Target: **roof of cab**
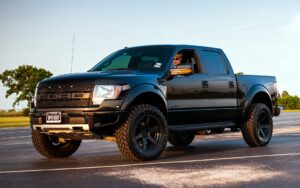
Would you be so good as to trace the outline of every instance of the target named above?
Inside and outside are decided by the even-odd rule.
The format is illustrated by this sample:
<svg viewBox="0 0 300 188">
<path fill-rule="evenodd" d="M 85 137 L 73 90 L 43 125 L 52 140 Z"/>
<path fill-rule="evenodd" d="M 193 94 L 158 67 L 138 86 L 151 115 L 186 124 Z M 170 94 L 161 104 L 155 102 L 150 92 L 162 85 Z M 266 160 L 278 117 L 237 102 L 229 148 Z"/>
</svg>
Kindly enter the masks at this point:
<svg viewBox="0 0 300 188">
<path fill-rule="evenodd" d="M 126 48 L 131 48 L 146 47 L 152 47 L 156 46 L 161 47 L 169 47 L 184 48 L 200 48 L 205 49 L 218 50 L 222 50 L 219 48 L 204 46 L 193 45 L 179 44 L 153 44 L 151 45 L 143 45 L 139 46 L 125 47 Z"/>
</svg>

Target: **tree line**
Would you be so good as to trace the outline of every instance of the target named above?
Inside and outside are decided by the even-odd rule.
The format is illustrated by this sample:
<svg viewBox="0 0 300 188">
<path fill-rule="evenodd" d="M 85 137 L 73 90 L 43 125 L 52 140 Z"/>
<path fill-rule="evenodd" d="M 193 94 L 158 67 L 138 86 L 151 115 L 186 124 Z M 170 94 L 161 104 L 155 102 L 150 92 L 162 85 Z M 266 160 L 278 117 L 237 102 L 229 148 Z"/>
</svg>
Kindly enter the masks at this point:
<svg viewBox="0 0 300 188">
<path fill-rule="evenodd" d="M 285 109 L 300 109 L 300 99 L 296 94 L 295 96 L 289 95 L 290 94 L 286 91 L 283 91 L 281 95 L 279 95 L 278 100 L 278 104 L 284 108 Z"/>
<path fill-rule="evenodd" d="M 28 108 L 24 108 L 21 110 L 10 109 L 8 110 L 2 110 L 1 108 L 0 113 L 0 117 L 17 117 L 28 116 L 29 114 L 30 109 Z"/>
</svg>

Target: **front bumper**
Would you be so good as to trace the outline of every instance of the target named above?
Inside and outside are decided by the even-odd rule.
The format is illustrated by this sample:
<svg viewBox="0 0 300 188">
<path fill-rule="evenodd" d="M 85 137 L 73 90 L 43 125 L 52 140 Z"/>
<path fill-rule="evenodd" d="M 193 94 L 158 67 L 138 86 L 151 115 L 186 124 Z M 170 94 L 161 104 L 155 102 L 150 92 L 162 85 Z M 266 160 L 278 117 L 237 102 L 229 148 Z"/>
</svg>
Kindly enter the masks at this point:
<svg viewBox="0 0 300 188">
<path fill-rule="evenodd" d="M 46 123 L 46 110 L 40 111 L 30 112 L 30 119 L 31 129 L 39 131 L 44 133 L 55 134 L 62 133 L 69 134 L 73 133 L 74 134 L 84 134 L 88 135 L 88 133 L 94 133 L 98 134 L 110 132 L 114 132 L 114 126 L 118 125 L 124 117 L 127 112 L 125 111 L 93 111 L 95 112 L 90 111 L 86 112 L 82 111 L 76 111 L 60 110 L 62 117 L 61 116 L 62 122 L 58 124 Z M 49 112 L 53 112 L 53 110 L 49 108 Z"/>
</svg>

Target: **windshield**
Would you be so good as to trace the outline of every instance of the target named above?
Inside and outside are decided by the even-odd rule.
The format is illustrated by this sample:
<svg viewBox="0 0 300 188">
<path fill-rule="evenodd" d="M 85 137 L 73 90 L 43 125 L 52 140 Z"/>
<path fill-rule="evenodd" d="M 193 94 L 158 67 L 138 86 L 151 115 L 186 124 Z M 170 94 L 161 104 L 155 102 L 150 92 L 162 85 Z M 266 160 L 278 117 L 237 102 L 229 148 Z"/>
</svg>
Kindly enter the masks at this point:
<svg viewBox="0 0 300 188">
<path fill-rule="evenodd" d="M 161 46 L 147 46 L 149 47 L 144 47 L 126 48 L 118 51 L 110 55 L 101 61 L 89 71 L 100 71 L 121 70 L 131 70 L 154 71 L 158 71 L 162 70 L 166 63 L 168 62 L 173 49 L 173 47 Z"/>
</svg>

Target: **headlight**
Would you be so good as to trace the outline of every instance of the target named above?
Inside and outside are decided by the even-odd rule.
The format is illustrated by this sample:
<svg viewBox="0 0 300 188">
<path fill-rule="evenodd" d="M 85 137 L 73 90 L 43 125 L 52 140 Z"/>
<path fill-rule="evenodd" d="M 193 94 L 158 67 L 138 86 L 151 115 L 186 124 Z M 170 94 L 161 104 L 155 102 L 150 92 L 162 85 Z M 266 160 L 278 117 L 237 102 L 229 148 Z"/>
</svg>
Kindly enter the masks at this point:
<svg viewBox="0 0 300 188">
<path fill-rule="evenodd" d="M 35 89 L 33 100 L 35 108 L 37 105 L 37 94 L 39 83 L 38 83 Z"/>
<path fill-rule="evenodd" d="M 92 101 L 94 105 L 99 105 L 106 99 L 117 99 L 121 91 L 129 89 L 129 86 L 127 85 L 95 85 L 93 92 L 93 96 Z"/>
</svg>

